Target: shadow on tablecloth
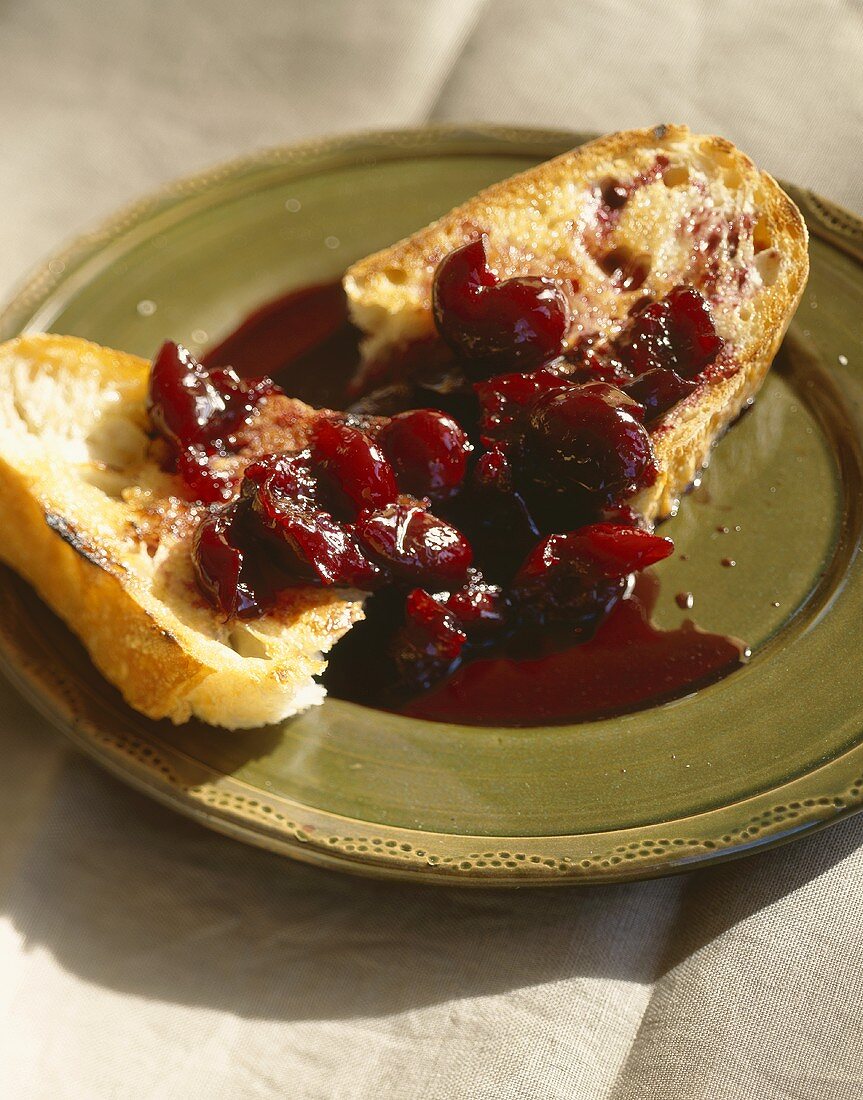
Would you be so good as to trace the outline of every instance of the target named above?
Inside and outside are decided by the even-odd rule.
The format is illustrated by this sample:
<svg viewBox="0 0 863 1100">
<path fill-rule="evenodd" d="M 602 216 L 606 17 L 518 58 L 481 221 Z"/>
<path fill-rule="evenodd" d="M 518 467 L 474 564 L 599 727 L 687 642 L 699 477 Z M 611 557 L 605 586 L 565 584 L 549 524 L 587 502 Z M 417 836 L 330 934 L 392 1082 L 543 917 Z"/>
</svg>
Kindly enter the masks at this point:
<svg viewBox="0 0 863 1100">
<path fill-rule="evenodd" d="M 381 883 L 310 868 L 216 835 L 126 788 L 82 758 L 72 756 L 60 774 L 50 807 L 5 901 L 6 911 L 30 948 L 43 947 L 65 968 L 89 982 L 144 998 L 213 1008 L 251 1018 L 294 1020 L 390 1015 L 428 1004 L 492 995 L 576 977 L 617 980 L 648 987 L 758 911 L 768 909 L 830 868 L 863 841 L 863 819 L 852 820 L 786 848 L 679 878 L 601 887 L 494 892 Z"/>
</svg>

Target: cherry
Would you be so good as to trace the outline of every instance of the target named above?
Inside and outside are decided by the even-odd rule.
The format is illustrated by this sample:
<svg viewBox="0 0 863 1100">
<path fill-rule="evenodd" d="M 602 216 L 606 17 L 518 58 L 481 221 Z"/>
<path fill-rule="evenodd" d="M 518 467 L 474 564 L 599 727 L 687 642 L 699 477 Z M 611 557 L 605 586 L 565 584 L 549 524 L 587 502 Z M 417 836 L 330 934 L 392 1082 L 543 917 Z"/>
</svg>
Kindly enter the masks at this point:
<svg viewBox="0 0 863 1100">
<path fill-rule="evenodd" d="M 210 602 L 216 606 L 225 617 L 226 621 L 235 617 L 246 617 L 260 612 L 259 603 L 248 585 L 241 579 L 243 567 L 243 554 L 231 540 L 232 528 L 237 516 L 239 505 L 234 504 L 206 516 L 193 535 L 192 560 L 199 587 Z"/>
<path fill-rule="evenodd" d="M 386 580 L 385 573 L 366 556 L 351 528 L 338 522 L 331 514 L 314 506 L 315 482 L 309 475 L 307 456 L 276 457 L 255 464 L 247 470 L 243 494 L 251 498 L 254 516 L 280 566 L 294 583 L 308 583 L 373 590 Z"/>
<path fill-rule="evenodd" d="M 486 583 L 482 575 L 478 570 L 470 568 L 466 583 L 460 588 L 448 594 L 442 601 L 443 605 L 453 616 L 470 637 L 478 636 L 483 637 L 498 632 L 506 623 L 506 606 L 501 586 Z"/>
<path fill-rule="evenodd" d="M 556 493 L 577 489 L 605 500 L 633 491 L 654 474 L 652 447 L 649 436 L 634 414 L 640 407 L 623 392 L 605 383 L 589 383 L 540 399 L 531 413 L 524 439 L 523 464 L 528 481 L 551 489 Z"/>
<path fill-rule="evenodd" d="M 567 300 L 558 284 L 547 278 L 528 276 L 500 281 L 488 266 L 486 248 L 487 238 L 484 236 L 450 253 L 439 264 L 434 277 L 432 299 L 435 322 L 441 336 L 460 355 L 469 360 L 504 361 L 524 367 L 534 365 L 559 353 L 569 326 L 570 316 Z"/>
<path fill-rule="evenodd" d="M 718 336 L 708 303 L 698 291 L 690 287 L 676 287 L 662 300 L 649 305 L 636 315 L 631 326 L 617 344 L 617 351 L 625 365 L 637 376 L 658 369 L 672 370 L 685 379 L 694 379 L 716 358 L 723 346 L 723 340 Z"/>
<path fill-rule="evenodd" d="M 542 540 L 527 559 L 521 571 L 521 576 L 545 573 L 562 562 L 578 562 L 587 574 L 608 578 L 619 578 L 644 569 L 667 557 L 673 552 L 674 544 L 670 538 L 657 536 L 638 527 L 629 527 L 613 523 L 596 523 L 567 534 L 554 534 Z"/>
<path fill-rule="evenodd" d="M 584 338 L 565 353 L 566 373 L 573 382 L 601 381 L 608 382 L 616 386 L 623 387 L 632 380 L 632 376 L 610 349 L 598 350 L 592 343 L 590 338 Z M 555 362 L 544 365 L 546 370 L 554 369 Z"/>
<path fill-rule="evenodd" d="M 533 373 L 511 373 L 495 376 L 483 382 L 476 383 L 474 387 L 479 399 L 481 413 L 480 420 L 481 439 L 486 444 L 519 438 L 523 433 L 528 414 L 539 397 L 549 393 L 559 393 L 565 391 L 570 384 L 566 376 L 548 366 Z"/>
<path fill-rule="evenodd" d="M 178 446 L 210 441 L 212 424 L 226 413 L 227 403 L 210 378 L 209 373 L 191 354 L 186 348 L 172 341 L 165 341 L 153 361 L 149 381 L 149 412 L 154 425 L 161 435 Z"/>
<path fill-rule="evenodd" d="M 653 302 L 645 307 L 636 317 L 633 323 L 618 342 L 617 348 L 623 362 L 634 374 L 639 375 L 658 369 L 672 368 L 677 365 L 670 333 L 668 309 L 664 302 Z"/>
<path fill-rule="evenodd" d="M 328 484 L 335 511 L 352 521 L 363 510 L 380 508 L 397 500 L 398 492 L 394 470 L 381 449 L 367 434 L 355 427 L 326 418 L 319 418 L 312 431 L 312 458 L 319 476 L 323 475 Z"/>
<path fill-rule="evenodd" d="M 581 556 L 541 544 L 527 560 L 512 582 L 510 593 L 513 611 L 519 626 L 516 642 L 537 645 L 549 629 L 564 628 L 570 636 L 585 637 L 594 631 L 603 618 L 625 594 L 626 578 L 607 578 L 594 576 Z"/>
<path fill-rule="evenodd" d="M 434 588 L 448 587 L 463 580 L 472 561 L 472 552 L 469 542 L 456 528 L 428 512 L 419 504 L 399 502 L 377 511 L 362 514 L 357 523 L 357 534 L 365 551 L 397 579 Z"/>
<path fill-rule="evenodd" d="M 458 657 L 466 639 L 465 633 L 459 629 L 454 616 L 428 593 L 421 589 L 414 589 L 408 595 L 406 602 L 406 614 L 408 622 L 415 627 L 419 627 L 423 633 L 435 640 L 437 654 L 451 660 Z"/>
<path fill-rule="evenodd" d="M 540 529 L 520 489 L 516 485 L 516 472 L 506 445 L 496 445 L 482 455 L 474 468 L 471 484 L 459 502 L 460 507 L 454 518 L 468 535 L 478 560 L 482 562 L 489 576 L 496 582 L 507 582 L 540 534 Z"/>
<path fill-rule="evenodd" d="M 208 445 L 223 441 L 247 421 L 264 397 L 279 390 L 268 377 L 247 384 L 229 367 L 210 371 L 199 363 L 186 348 L 172 341 L 165 341 L 152 363 L 149 384 L 149 410 L 153 424 L 162 436 L 179 448 L 192 445 Z"/>
<path fill-rule="evenodd" d="M 422 409 L 397 414 L 381 430 L 380 441 L 384 451 L 397 470 L 399 485 L 403 491 L 417 496 L 440 500 L 453 496 L 465 477 L 468 456 L 473 449 L 466 434 L 453 418 L 435 410 Z"/>
<path fill-rule="evenodd" d="M 474 480 L 479 489 L 491 489 L 506 494 L 512 494 L 514 483 L 512 465 L 505 448 L 499 444 L 495 444 L 479 458 L 474 471 Z"/>
<path fill-rule="evenodd" d="M 402 680 L 416 690 L 428 687 L 447 673 L 459 658 L 467 640 L 467 636 L 451 613 L 423 589 L 417 588 L 408 593 L 405 609 L 405 624 L 394 639 L 392 649 L 397 670 Z"/>
<path fill-rule="evenodd" d="M 697 389 L 697 383 L 684 380 L 672 370 L 653 369 L 626 385 L 625 392 L 645 408 L 645 422 L 649 424 L 656 420 L 671 408 Z"/>
<path fill-rule="evenodd" d="M 513 582 L 513 598 L 522 621 L 535 626 L 563 624 L 580 632 L 591 630 L 623 594 L 626 576 L 667 557 L 674 550 L 670 539 L 658 537 L 639 528 L 629 528 L 614 524 L 594 524 L 567 534 L 553 534 L 542 540 L 527 557 Z"/>
<path fill-rule="evenodd" d="M 312 469 L 310 450 L 304 450 L 293 454 L 277 454 L 265 456 L 250 464 L 245 469 L 242 496 L 253 498 L 257 489 L 266 486 L 268 493 L 275 498 L 313 510 L 318 508 L 318 484 Z"/>
<path fill-rule="evenodd" d="M 717 357 L 723 346 L 723 340 L 718 336 L 709 304 L 697 290 L 691 287 L 679 286 L 670 291 L 665 300 L 670 312 L 673 339 L 678 365 L 678 373 L 687 378 L 693 378 Z"/>
</svg>

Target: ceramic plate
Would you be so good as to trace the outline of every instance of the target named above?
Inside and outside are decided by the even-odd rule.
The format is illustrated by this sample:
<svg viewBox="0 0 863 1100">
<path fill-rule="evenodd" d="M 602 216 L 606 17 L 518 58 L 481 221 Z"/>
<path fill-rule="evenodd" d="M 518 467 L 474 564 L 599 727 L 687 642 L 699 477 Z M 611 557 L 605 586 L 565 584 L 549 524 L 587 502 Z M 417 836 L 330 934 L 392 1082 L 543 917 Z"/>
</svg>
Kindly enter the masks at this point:
<svg viewBox="0 0 863 1100">
<path fill-rule="evenodd" d="M 748 666 L 694 695 L 630 715 L 571 726 L 525 729 L 468 728 L 413 720 L 334 700 L 282 725 L 244 734 L 150 722 L 130 711 L 92 668 L 82 649 L 25 585 L 8 572 L 0 574 L 0 646 L 9 676 L 80 746 L 128 782 L 216 829 L 287 855 L 344 869 L 444 883 L 555 884 L 642 877 L 678 870 L 788 839 L 858 809 L 863 801 L 863 680 L 859 650 L 863 628 L 863 568 L 857 556 L 863 503 L 863 223 L 808 192 L 792 188 L 811 229 L 811 280 L 783 351 L 755 407 L 722 441 L 704 482 L 666 527 L 680 553 L 655 569 L 662 585 L 656 619 L 670 628 L 687 616 L 673 600 L 680 590 L 694 593 L 694 617 L 703 628 L 744 638 L 754 651 Z M 0 316 L 0 337 L 42 328 L 70 333 L 149 356 L 166 335 L 200 349 L 231 330 L 255 306 L 293 287 L 337 277 L 349 262 L 414 230 L 482 187 L 572 146 L 580 135 L 481 128 L 368 134 L 270 151 L 176 184 L 130 209 L 48 261 Z"/>
</svg>

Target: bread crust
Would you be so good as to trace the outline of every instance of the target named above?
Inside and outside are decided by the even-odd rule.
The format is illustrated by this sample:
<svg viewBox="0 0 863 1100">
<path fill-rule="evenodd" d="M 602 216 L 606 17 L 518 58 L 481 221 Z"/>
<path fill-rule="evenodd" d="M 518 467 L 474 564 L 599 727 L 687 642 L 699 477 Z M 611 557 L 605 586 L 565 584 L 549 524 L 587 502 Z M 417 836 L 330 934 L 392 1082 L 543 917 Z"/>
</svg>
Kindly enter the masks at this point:
<svg viewBox="0 0 863 1100">
<path fill-rule="evenodd" d="M 125 410 L 132 428 L 143 423 L 148 362 L 70 337 L 36 334 L 0 346 L 0 503 L 5 519 L 0 557 L 21 574 L 85 644 L 96 666 L 134 708 L 151 718 L 184 722 L 193 717 L 229 728 L 247 728 L 274 722 L 323 699 L 323 689 L 312 679 L 326 667 L 323 655 L 362 614 L 362 599 L 306 587 L 288 591 L 274 612 L 248 624 L 226 624 L 195 593 L 188 550 L 191 524 L 177 524 L 165 531 L 153 556 L 140 535 L 140 509 L 92 483 L 104 461 L 94 457 L 105 444 L 93 443 L 108 417 Z M 155 487 L 147 490 L 151 500 L 175 487 L 172 477 L 154 471 L 142 453 L 134 456 L 124 471 L 135 489 L 144 481 L 139 459 Z M 54 439 L 48 423 L 37 422 L 45 410 L 61 415 L 63 401 L 79 418 L 70 439 Z M 88 424 L 74 392 L 84 393 L 96 414 Z"/>
<path fill-rule="evenodd" d="M 671 410 L 652 430 L 659 474 L 655 484 L 632 501 L 652 520 L 673 513 L 678 499 L 708 460 L 710 449 L 758 391 L 802 294 L 808 273 L 807 230 L 801 214 L 779 185 L 725 138 L 692 134 L 685 126 L 665 125 L 607 135 L 490 187 L 419 232 L 353 265 L 343 279 L 353 319 L 365 333 L 366 371 L 376 374 L 395 349 L 434 336 L 430 293 L 434 269 L 443 256 L 485 231 L 489 238 L 491 262 L 501 280 L 530 273 L 579 284 L 571 300 L 574 317 L 570 343 L 588 331 L 611 339 L 624 321 L 629 307 L 644 292 L 658 299 L 679 281 L 701 286 L 707 277 L 701 254 L 702 244 L 724 219 L 739 217 L 750 238 L 736 258 L 726 254 L 711 300 L 719 329 L 731 353 L 688 399 Z M 599 252 L 622 246 L 653 257 L 653 266 L 643 286 L 629 293 L 612 289 L 598 264 Z M 592 220 L 603 178 L 635 179 L 641 175 L 649 180 L 634 191 L 620 218 L 599 240 Z M 697 207 L 704 222 L 702 239 L 684 221 Z M 744 284 L 739 296 L 728 291 L 732 275 Z M 668 167 L 657 172 L 658 157 L 668 159 Z"/>
</svg>

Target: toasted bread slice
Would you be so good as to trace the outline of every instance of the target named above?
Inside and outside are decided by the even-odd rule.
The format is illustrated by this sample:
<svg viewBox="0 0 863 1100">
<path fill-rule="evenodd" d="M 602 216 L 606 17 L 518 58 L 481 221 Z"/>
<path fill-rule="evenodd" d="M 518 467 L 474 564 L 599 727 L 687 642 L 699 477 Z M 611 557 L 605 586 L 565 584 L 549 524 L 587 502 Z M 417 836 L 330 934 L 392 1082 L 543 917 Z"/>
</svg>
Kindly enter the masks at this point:
<svg viewBox="0 0 863 1100">
<path fill-rule="evenodd" d="M 401 362 L 405 345 L 435 339 L 430 297 L 434 270 L 445 254 L 486 232 L 491 264 L 501 279 L 530 274 L 559 279 L 569 294 L 573 320 L 568 339 L 571 344 L 587 334 L 613 339 L 634 302 L 646 294 L 658 299 L 681 282 L 697 287 L 712 305 L 718 333 L 727 343 L 722 360 L 691 396 L 668 412 L 652 431 L 659 475 L 655 483 L 632 503 L 650 519 L 658 519 L 674 511 L 679 497 L 706 463 L 712 445 L 757 393 L 802 294 L 808 273 L 807 230 L 799 211 L 774 180 L 724 138 L 692 134 L 681 125 L 610 134 L 491 187 L 416 234 L 350 267 L 344 281 L 353 320 L 364 332 L 364 377 L 386 378 L 387 364 Z M 601 264 L 617 248 L 648 261 L 651 269 L 643 283 L 629 291 L 620 289 Z M 629 194 L 622 206 L 613 210 L 602 196 L 610 180 L 620 182 Z"/>
<path fill-rule="evenodd" d="M 228 728 L 246 728 L 274 722 L 321 701 L 325 691 L 313 678 L 324 669 L 323 655 L 362 613 L 361 595 L 306 587 L 286 590 L 273 610 L 255 621 L 226 623 L 198 593 L 191 570 L 190 539 L 199 511 L 183 499 L 176 476 L 163 472 L 153 457 L 145 403 L 149 368 L 147 361 L 70 337 L 35 334 L 0 345 L 0 507 L 5 521 L 0 556 L 30 583 L 85 644 L 95 664 L 135 708 L 150 717 L 182 722 L 194 717 Z M 314 409 L 280 396 L 277 418 L 267 417 L 278 443 L 259 429 L 246 440 L 245 461 L 264 451 L 302 446 Z"/>
</svg>

